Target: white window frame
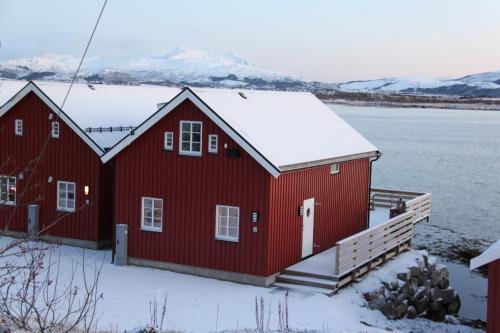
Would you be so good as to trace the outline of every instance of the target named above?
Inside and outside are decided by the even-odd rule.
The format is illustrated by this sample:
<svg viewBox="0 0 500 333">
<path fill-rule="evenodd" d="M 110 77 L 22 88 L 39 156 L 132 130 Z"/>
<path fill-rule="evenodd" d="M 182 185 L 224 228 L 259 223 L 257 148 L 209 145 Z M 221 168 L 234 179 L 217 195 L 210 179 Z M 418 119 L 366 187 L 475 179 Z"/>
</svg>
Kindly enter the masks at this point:
<svg viewBox="0 0 500 333">
<path fill-rule="evenodd" d="M 17 182 L 17 181 L 16 177 L 8 176 L 0 176 L 0 205 L 6 205 L 15 206 L 16 204 Z M 10 190 L 13 186 L 14 190 L 14 200 L 9 200 L 8 201 L 9 197 Z M 6 188 L 2 190 L 2 186 L 1 184 L 6 178 Z M 4 197 L 4 199 L 2 199 L 2 194 Z"/>
<path fill-rule="evenodd" d="M 146 197 L 142 197 L 141 200 L 141 230 L 156 232 L 162 232 L 163 228 L 163 220 L 164 208 L 163 199 L 159 198 Z M 157 201 L 161 202 L 161 208 L 160 227 L 155 227 L 154 224 L 154 215 L 155 207 L 154 209 L 155 203 Z M 151 200 L 151 214 L 153 215 L 146 217 L 153 220 L 151 220 L 151 225 L 146 225 L 145 222 L 145 204 L 146 200 Z"/>
<path fill-rule="evenodd" d="M 23 134 L 23 120 L 21 119 L 15 119 L 15 135 L 18 136 L 22 136 Z"/>
<path fill-rule="evenodd" d="M 77 188 L 75 182 L 63 181 L 57 181 L 57 190 L 56 188 L 57 193 L 56 197 L 57 203 L 57 211 L 66 212 L 70 212 L 68 213 L 75 212 L 76 210 Z M 73 199 L 69 199 L 68 194 L 71 191 L 68 191 L 68 185 L 73 185 L 74 192 L 73 193 Z M 60 186 L 64 184 L 65 186 L 65 196 L 64 198 L 60 197 Z M 68 207 L 68 202 L 71 202 L 69 201 L 73 201 L 73 207 Z M 60 200 L 64 200 L 65 203 L 63 207 L 60 204 Z"/>
<path fill-rule="evenodd" d="M 218 152 L 218 135 L 214 134 L 212 134 L 208 136 L 208 152 L 213 154 L 217 154 Z"/>
<path fill-rule="evenodd" d="M 215 218 L 216 222 L 215 225 L 215 239 L 220 240 L 232 242 L 239 242 L 240 226 L 240 208 L 235 206 L 220 205 L 216 205 L 216 209 Z M 233 209 L 237 210 L 237 236 L 229 236 L 229 209 Z M 226 224 L 227 232 L 225 235 L 220 233 L 219 231 L 221 219 L 222 217 L 226 217 Z M 223 216 L 219 216 L 219 208 L 228 209 L 227 216 Z"/>
<path fill-rule="evenodd" d="M 59 138 L 60 136 L 60 126 L 59 122 L 52 122 L 51 135 L 52 138 Z"/>
<path fill-rule="evenodd" d="M 174 141 L 173 143 L 174 137 L 174 136 L 173 132 L 165 132 L 164 135 L 164 150 L 169 151 L 173 151 Z"/>
<path fill-rule="evenodd" d="M 335 175 L 340 173 L 340 163 L 336 162 L 338 163 L 332 163 L 330 167 L 330 173 L 331 175 Z"/>
<path fill-rule="evenodd" d="M 203 140 L 203 123 L 199 121 L 190 121 L 182 120 L 181 122 L 180 120 L 179 141 L 179 154 L 183 155 L 194 156 L 202 156 L 203 146 L 202 144 Z M 200 143 L 199 141 L 200 146 L 200 150 L 198 151 L 193 151 L 193 134 L 192 127 L 195 123 L 200 125 Z M 182 146 L 183 142 L 186 142 L 182 140 L 183 132 L 183 125 L 185 124 L 189 124 L 190 126 L 190 132 L 189 130 L 190 135 L 189 146 L 190 146 L 189 150 L 184 150 Z"/>
</svg>

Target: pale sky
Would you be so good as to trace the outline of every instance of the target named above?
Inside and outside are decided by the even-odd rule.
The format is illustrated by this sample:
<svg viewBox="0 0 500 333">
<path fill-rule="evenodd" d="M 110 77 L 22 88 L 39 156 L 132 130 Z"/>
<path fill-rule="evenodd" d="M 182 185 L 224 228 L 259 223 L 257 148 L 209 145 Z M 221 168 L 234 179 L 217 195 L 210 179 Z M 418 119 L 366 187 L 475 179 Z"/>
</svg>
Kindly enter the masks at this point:
<svg viewBox="0 0 500 333">
<path fill-rule="evenodd" d="M 146 56 L 161 56 L 180 45 L 216 52 L 234 52 L 259 67 L 283 72 L 310 80 L 333 82 L 399 76 L 416 76 L 444 78 L 500 69 L 500 0 L 255 0 L 249 1 L 227 0 L 108 0 L 108 4 L 88 55 L 110 60 L 118 60 Z M 0 60 L 37 55 L 48 52 L 80 56 L 104 0 L 0 0 Z"/>
</svg>

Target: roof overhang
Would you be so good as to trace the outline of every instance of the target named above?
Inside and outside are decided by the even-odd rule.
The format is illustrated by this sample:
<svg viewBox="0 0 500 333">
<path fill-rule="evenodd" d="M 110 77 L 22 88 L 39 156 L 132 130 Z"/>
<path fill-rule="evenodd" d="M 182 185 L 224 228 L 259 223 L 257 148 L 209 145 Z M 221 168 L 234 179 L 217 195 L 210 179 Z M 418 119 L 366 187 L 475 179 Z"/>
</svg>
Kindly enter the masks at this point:
<svg viewBox="0 0 500 333">
<path fill-rule="evenodd" d="M 112 159 L 120 152 L 127 147 L 164 117 L 185 101 L 188 100 L 194 104 L 208 117 L 215 123 L 237 143 L 241 147 L 265 169 L 274 177 L 280 176 L 280 170 L 268 160 L 237 132 L 189 88 L 184 88 L 181 92 L 170 101 L 164 105 L 150 117 L 136 128 L 132 133 L 119 142 L 101 157 L 102 161 L 105 163 Z"/>
<path fill-rule="evenodd" d="M 497 240 L 495 243 L 480 255 L 470 260 L 470 270 L 472 270 L 488 264 L 492 262 L 500 259 L 500 240 Z"/>
<path fill-rule="evenodd" d="M 301 163 L 292 165 L 280 166 L 279 169 L 281 172 L 285 172 L 290 171 L 307 168 L 319 166 L 336 163 L 344 162 L 353 160 L 366 159 L 374 158 L 381 155 L 381 151 L 372 151 L 370 152 L 348 155 L 340 157 L 326 159 L 315 161 Z"/>
<path fill-rule="evenodd" d="M 104 151 L 76 124 L 73 120 L 50 99 L 36 84 L 31 81 L 17 93 L 8 101 L 4 105 L 0 107 L 0 118 L 5 114 L 20 101 L 27 95 L 32 92 L 38 96 L 57 116 L 60 119 L 76 133 L 94 152 L 100 156 L 102 155 Z"/>
</svg>

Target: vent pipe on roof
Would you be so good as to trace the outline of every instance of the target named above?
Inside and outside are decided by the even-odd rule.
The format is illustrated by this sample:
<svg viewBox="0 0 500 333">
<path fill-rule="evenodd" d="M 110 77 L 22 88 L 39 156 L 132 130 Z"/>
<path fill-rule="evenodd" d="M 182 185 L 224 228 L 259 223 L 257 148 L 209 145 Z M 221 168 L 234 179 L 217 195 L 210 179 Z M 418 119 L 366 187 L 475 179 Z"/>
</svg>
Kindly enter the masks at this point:
<svg viewBox="0 0 500 333">
<path fill-rule="evenodd" d="M 167 103 L 158 103 L 157 106 L 157 110 L 159 110 L 164 107 Z"/>
</svg>

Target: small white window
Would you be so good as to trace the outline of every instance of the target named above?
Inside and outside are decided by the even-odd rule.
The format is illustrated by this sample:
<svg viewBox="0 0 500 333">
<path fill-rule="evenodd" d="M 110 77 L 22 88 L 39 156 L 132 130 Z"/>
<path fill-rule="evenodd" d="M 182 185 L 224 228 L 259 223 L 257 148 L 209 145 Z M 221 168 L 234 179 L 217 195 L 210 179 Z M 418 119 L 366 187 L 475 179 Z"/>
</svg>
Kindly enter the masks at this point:
<svg viewBox="0 0 500 333">
<path fill-rule="evenodd" d="M 180 140 L 179 144 L 180 146 L 180 154 L 186 155 L 197 156 L 202 156 L 202 123 L 195 121 L 180 121 Z"/>
<path fill-rule="evenodd" d="M 173 149 L 173 133 L 171 132 L 165 132 L 164 135 L 164 149 L 168 151 L 172 151 Z"/>
<path fill-rule="evenodd" d="M 338 163 L 334 163 L 332 164 L 331 165 L 330 174 L 335 175 L 333 174 L 338 174 L 340 171 L 340 164 Z"/>
<path fill-rule="evenodd" d="M 67 212 L 74 212 L 75 210 L 76 195 L 75 192 L 76 185 L 74 182 L 58 181 L 57 184 L 57 210 Z"/>
<path fill-rule="evenodd" d="M 163 199 L 144 197 L 142 199 L 142 215 L 141 228 L 144 230 L 160 232 L 162 231 L 163 207 Z"/>
<path fill-rule="evenodd" d="M 0 176 L 0 205 L 4 204 L 7 205 L 15 205 L 16 203 L 16 177 Z"/>
<path fill-rule="evenodd" d="M 52 138 L 59 138 L 60 134 L 60 129 L 59 122 L 52 122 L 52 129 L 51 134 Z"/>
<path fill-rule="evenodd" d="M 239 241 L 239 217 L 240 211 L 239 207 L 233 207 L 229 206 L 217 205 L 216 208 L 216 225 L 215 238 L 220 240 L 224 240 L 228 241 L 237 242 Z"/>
<path fill-rule="evenodd" d="M 23 120 L 20 119 L 16 119 L 15 122 L 15 135 L 18 136 L 22 136 L 23 134 Z"/>
<path fill-rule="evenodd" d="M 209 145 L 208 152 L 216 154 L 218 151 L 218 136 L 213 134 L 211 135 L 209 135 Z"/>
</svg>

